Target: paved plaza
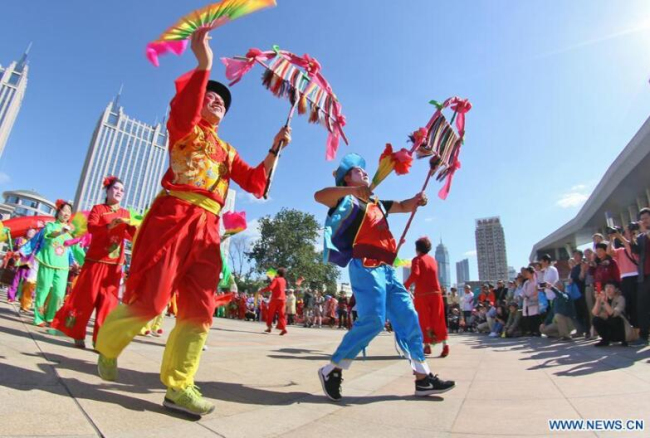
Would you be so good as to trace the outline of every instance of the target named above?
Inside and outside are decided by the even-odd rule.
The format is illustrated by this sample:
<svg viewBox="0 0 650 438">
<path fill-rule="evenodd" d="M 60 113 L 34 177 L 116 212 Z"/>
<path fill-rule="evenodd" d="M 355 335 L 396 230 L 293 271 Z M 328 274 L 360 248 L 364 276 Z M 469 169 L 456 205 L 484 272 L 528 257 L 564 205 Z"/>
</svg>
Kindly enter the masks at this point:
<svg viewBox="0 0 650 438">
<path fill-rule="evenodd" d="M 166 337 L 175 320 L 167 317 L 163 338 L 137 337 L 119 359 L 120 373 L 118 383 L 102 382 L 96 374 L 96 352 L 72 348 L 70 339 L 48 335 L 45 329 L 34 327 L 28 317 L 18 314 L 16 306 L 0 301 L 0 436 L 141 437 L 377 437 L 426 437 L 549 436 L 548 419 L 573 419 L 632 418 L 645 420 L 646 432 L 623 433 L 563 432 L 556 435 L 587 437 L 621 437 L 646 436 L 650 421 L 650 350 L 615 347 L 600 350 L 584 340 L 569 344 L 553 343 L 545 339 L 494 339 L 473 335 L 451 335 L 451 355 L 444 359 L 433 357 L 429 362 L 435 373 L 457 382 L 456 389 L 439 397 L 415 398 L 410 367 L 396 356 L 392 335 L 384 332 L 369 346 L 365 360 L 359 359 L 344 376 L 342 404 L 328 401 L 322 394 L 316 372 L 343 336 L 344 330 L 290 328 L 289 336 L 265 335 L 261 323 L 215 319 L 197 378 L 202 393 L 217 404 L 215 412 L 197 422 L 169 413 L 161 405 L 165 390 L 157 377 Z"/>
</svg>

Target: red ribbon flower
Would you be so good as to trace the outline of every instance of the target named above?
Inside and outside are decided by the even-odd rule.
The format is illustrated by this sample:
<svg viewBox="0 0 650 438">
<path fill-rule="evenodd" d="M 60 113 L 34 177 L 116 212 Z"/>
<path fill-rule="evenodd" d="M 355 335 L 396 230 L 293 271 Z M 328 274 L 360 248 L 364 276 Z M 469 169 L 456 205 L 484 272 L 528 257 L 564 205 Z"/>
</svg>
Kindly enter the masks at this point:
<svg viewBox="0 0 650 438">
<path fill-rule="evenodd" d="M 320 63 L 314 58 L 307 54 L 303 54 L 302 61 L 303 66 L 307 72 L 310 76 L 314 76 L 318 74 L 321 69 Z"/>
<path fill-rule="evenodd" d="M 117 179 L 117 177 L 115 176 L 108 176 L 104 178 L 103 183 L 103 187 L 106 188 L 110 187 Z"/>
<path fill-rule="evenodd" d="M 403 148 L 393 154 L 395 162 L 395 166 L 394 168 L 397 175 L 403 175 L 408 173 L 412 164 L 413 160 L 411 153 L 407 149 Z"/>
<path fill-rule="evenodd" d="M 255 48 L 250 48 L 246 55 L 246 58 L 253 59 L 259 56 L 264 54 L 264 52 L 259 49 Z"/>
<path fill-rule="evenodd" d="M 56 209 L 59 210 L 65 205 L 68 204 L 67 201 L 61 199 L 57 199 L 55 203 Z"/>
</svg>

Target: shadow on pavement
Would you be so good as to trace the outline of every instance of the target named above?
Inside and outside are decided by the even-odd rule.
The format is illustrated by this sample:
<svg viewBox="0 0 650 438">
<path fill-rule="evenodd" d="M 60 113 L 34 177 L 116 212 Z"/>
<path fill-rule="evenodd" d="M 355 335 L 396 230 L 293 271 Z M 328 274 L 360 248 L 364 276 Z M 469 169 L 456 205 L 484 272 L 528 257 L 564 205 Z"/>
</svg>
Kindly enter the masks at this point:
<svg viewBox="0 0 650 438">
<path fill-rule="evenodd" d="M 650 358 L 650 349 L 637 349 L 629 347 L 622 347 L 616 344 L 600 348 L 594 347 L 594 342 L 581 338 L 568 342 L 562 342 L 554 339 L 535 337 L 509 338 L 503 339 L 477 335 L 473 339 L 464 341 L 465 344 L 477 349 L 485 348 L 500 349 L 507 351 L 517 351 L 527 356 L 519 359 L 525 361 L 538 361 L 538 364 L 532 366 L 527 370 L 552 369 L 559 366 L 565 367 L 573 365 L 573 367 L 555 372 L 555 376 L 582 376 L 617 369 L 622 369 L 633 366 L 635 362 Z"/>
</svg>

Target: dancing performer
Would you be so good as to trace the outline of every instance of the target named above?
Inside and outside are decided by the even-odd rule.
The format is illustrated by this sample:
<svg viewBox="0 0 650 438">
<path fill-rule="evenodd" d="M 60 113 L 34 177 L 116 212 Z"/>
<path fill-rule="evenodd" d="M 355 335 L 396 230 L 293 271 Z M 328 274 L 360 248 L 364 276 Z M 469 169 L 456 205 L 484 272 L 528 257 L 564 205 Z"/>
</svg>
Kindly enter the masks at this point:
<svg viewBox="0 0 650 438">
<path fill-rule="evenodd" d="M 243 189 L 260 198 L 263 194 L 268 173 L 281 146 L 290 143 L 290 128 L 282 128 L 276 136 L 269 152 L 264 161 L 254 168 L 246 164 L 232 146 L 219 138 L 218 129 L 231 104 L 231 96 L 227 86 L 209 79 L 213 56 L 208 40 L 208 28 L 192 33 L 191 47 L 198 61 L 198 68 L 178 78 L 167 127 L 169 132 L 170 167 L 161 181 L 164 189 L 154 201 L 137 234 L 123 303 L 108 316 L 98 335 L 96 348 L 99 352 L 98 367 L 99 375 L 105 380 L 113 381 L 118 377 L 117 358 L 146 323 L 164 311 L 170 300 L 173 292 L 177 292 L 177 307 L 176 324 L 168 339 L 161 368 L 161 381 L 167 388 L 163 404 L 167 408 L 199 416 L 213 412 L 214 406 L 203 398 L 194 382 L 204 344 L 212 323 L 215 302 L 214 295 L 221 270 L 219 219 L 231 179 Z"/>
<path fill-rule="evenodd" d="M 26 237 L 20 237 L 14 240 L 14 254 L 16 271 L 15 274 L 14 279 L 11 285 L 7 290 L 7 298 L 8 302 L 13 302 L 17 299 L 17 295 L 22 286 L 25 282 L 30 270 L 28 257 L 23 256 L 19 250 L 36 234 L 34 228 L 27 231 Z"/>
<path fill-rule="evenodd" d="M 39 264 L 35 296 L 34 324 L 42 328 L 47 323 L 51 323 L 56 313 L 62 304 L 65 294 L 70 266 L 75 264 L 71 249 L 64 245 L 65 241 L 72 239 L 71 230 L 69 223 L 72 211 L 71 203 L 61 200 L 56 200 L 56 220 L 47 224 L 43 231 L 41 243 L 35 257 Z M 47 308 L 44 307 L 49 295 Z"/>
<path fill-rule="evenodd" d="M 106 191 L 105 203 L 92 207 L 88 217 L 88 231 L 92 237 L 82 269 L 70 294 L 64 305 L 57 313 L 50 327 L 62 332 L 73 339 L 77 348 L 85 348 L 86 327 L 93 312 L 96 313 L 92 339 L 94 347 L 97 340 L 97 335 L 107 316 L 119 304 L 118 295 L 125 257 L 125 240 L 132 240 L 136 230 L 135 226 L 130 225 L 130 212 L 119 205 L 124 195 L 124 186 L 121 180 L 113 175 L 104 179 L 103 186 Z"/>
<path fill-rule="evenodd" d="M 260 290 L 260 293 L 267 292 L 272 292 L 266 317 L 267 330 L 266 328 L 265 333 L 270 333 L 272 329 L 273 320 L 277 312 L 278 316 L 278 321 L 276 327 L 277 329 L 281 330 L 280 335 L 282 336 L 287 334 L 286 325 L 286 281 L 285 277 L 286 273 L 286 268 L 280 268 L 276 271 L 278 276 L 274 277 L 270 285 Z"/>
<path fill-rule="evenodd" d="M 368 175 L 365 170 L 365 160 L 357 154 L 347 154 L 334 174 L 336 186 L 323 189 L 315 194 L 315 200 L 329 208 L 324 234 L 325 242 L 325 259 L 342 267 L 348 265 L 351 284 L 356 301 L 358 318 L 333 355 L 330 363 L 319 369 L 318 374 L 325 394 L 333 401 L 341 400 L 342 369 L 347 369 L 362 349 L 383 330 L 386 318 L 390 320 L 398 341 L 416 376 L 415 395 L 422 396 L 441 393 L 452 389 L 456 384 L 451 381 L 443 381 L 431 373 L 425 359 L 422 335 L 418 322 L 418 317 L 408 292 L 397 278 L 392 265 L 396 257 L 396 242 L 388 227 L 387 214 L 412 212 L 417 206 L 426 204 L 427 200 L 423 192 L 410 199 L 402 201 L 379 201 L 372 198 Z"/>
<path fill-rule="evenodd" d="M 449 347 L 447 343 L 448 333 L 446 325 L 444 303 L 438 277 L 438 266 L 436 260 L 428 254 L 432 247 L 430 240 L 426 236 L 415 241 L 416 255 L 412 260 L 411 267 L 411 273 L 404 285 L 408 290 L 415 283 L 414 303 L 418 316 L 424 340 L 424 351 L 427 355 L 431 354 L 431 344 L 442 343 L 443 347 L 441 357 L 447 357 L 449 353 Z"/>
</svg>

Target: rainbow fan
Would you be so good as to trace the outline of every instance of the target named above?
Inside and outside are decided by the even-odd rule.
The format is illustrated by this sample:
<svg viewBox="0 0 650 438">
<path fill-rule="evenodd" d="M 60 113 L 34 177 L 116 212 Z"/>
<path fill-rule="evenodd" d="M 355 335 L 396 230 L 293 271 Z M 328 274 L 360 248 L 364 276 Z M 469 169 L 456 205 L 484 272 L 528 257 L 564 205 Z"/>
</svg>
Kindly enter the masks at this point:
<svg viewBox="0 0 650 438">
<path fill-rule="evenodd" d="M 412 164 L 413 160 L 412 156 L 407 149 L 403 148 L 399 152 L 394 152 L 391 144 L 387 143 L 384 151 L 380 157 L 379 166 L 372 180 L 370 189 L 374 190 L 394 169 L 397 175 L 403 175 L 408 173 Z"/>
<path fill-rule="evenodd" d="M 159 67 L 159 56 L 169 53 L 180 55 L 185 51 L 190 37 L 197 29 L 204 28 L 214 29 L 243 16 L 259 10 L 276 5 L 276 0 L 223 0 L 192 12 L 179 20 L 169 28 L 155 41 L 148 44 L 146 50 L 146 56 L 154 66 Z"/>
<path fill-rule="evenodd" d="M 71 235 L 76 238 L 80 237 L 88 233 L 88 217 L 87 219 L 88 211 L 80 211 L 75 214 L 70 222 L 73 228 Z"/>
<path fill-rule="evenodd" d="M 128 209 L 130 215 L 129 220 L 129 224 L 133 226 L 139 227 L 142 223 L 146 215 L 148 210 L 145 210 L 145 212 L 141 214 L 136 210 L 132 208 Z"/>
<path fill-rule="evenodd" d="M 393 266 L 397 268 L 400 267 L 405 267 L 410 269 L 411 267 L 411 260 L 406 259 L 402 259 L 398 257 L 394 260 Z"/>
<path fill-rule="evenodd" d="M 275 269 L 271 268 L 266 273 L 267 277 L 272 280 L 273 279 L 277 276 L 277 272 Z"/>
</svg>

